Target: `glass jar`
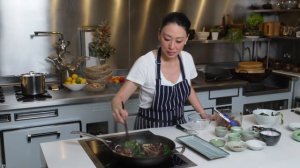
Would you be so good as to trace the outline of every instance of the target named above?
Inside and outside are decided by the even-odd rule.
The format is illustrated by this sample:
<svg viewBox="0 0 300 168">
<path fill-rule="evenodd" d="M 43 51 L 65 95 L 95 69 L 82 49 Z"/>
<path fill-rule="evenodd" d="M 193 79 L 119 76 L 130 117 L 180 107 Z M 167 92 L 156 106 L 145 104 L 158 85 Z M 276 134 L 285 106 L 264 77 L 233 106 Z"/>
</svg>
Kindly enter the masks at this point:
<svg viewBox="0 0 300 168">
<path fill-rule="evenodd" d="M 283 3 L 283 8 L 289 10 L 289 9 L 293 9 L 297 8 L 298 4 L 298 1 L 296 0 L 284 0 Z"/>
</svg>

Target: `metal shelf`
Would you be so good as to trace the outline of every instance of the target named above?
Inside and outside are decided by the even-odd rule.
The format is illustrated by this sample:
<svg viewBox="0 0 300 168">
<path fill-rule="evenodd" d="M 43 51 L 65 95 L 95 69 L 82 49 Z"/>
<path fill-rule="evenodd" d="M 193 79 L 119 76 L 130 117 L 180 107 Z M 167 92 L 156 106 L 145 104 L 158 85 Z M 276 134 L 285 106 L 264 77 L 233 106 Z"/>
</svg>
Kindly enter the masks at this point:
<svg viewBox="0 0 300 168">
<path fill-rule="evenodd" d="M 219 40 L 189 40 L 188 43 L 213 43 L 211 44 L 218 43 L 234 43 L 227 39 L 221 39 Z M 244 42 L 248 42 L 263 41 L 267 41 L 270 39 L 268 38 L 245 38 L 241 41 Z"/>
<path fill-rule="evenodd" d="M 298 8 L 296 9 L 264 9 L 252 10 L 253 12 L 260 13 L 283 13 L 296 12 L 300 12 L 300 9 Z"/>
</svg>

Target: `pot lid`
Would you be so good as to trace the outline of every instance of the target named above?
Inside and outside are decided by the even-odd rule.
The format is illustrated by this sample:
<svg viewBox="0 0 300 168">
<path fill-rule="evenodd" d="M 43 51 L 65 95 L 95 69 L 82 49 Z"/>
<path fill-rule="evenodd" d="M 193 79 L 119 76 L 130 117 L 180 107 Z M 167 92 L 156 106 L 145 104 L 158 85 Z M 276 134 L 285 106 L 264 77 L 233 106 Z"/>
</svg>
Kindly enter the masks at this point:
<svg viewBox="0 0 300 168">
<path fill-rule="evenodd" d="M 42 73 L 36 73 L 33 71 L 28 72 L 30 73 L 21 74 L 21 76 L 25 77 L 29 77 L 40 76 L 44 76 L 44 74 Z"/>
</svg>

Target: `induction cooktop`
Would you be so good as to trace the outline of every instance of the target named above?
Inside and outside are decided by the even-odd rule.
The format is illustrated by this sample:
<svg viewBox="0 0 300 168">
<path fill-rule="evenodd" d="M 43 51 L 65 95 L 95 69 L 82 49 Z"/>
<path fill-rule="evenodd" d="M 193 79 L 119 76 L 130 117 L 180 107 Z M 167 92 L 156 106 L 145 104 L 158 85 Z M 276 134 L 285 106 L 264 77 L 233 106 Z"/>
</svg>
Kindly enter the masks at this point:
<svg viewBox="0 0 300 168">
<path fill-rule="evenodd" d="M 138 166 L 129 165 L 125 165 L 116 159 L 108 148 L 101 142 L 97 140 L 91 139 L 86 139 L 82 140 L 79 140 L 79 142 L 85 151 L 93 162 L 97 168 L 121 168 L 119 167 L 125 168 L 127 167 L 134 168 Z M 149 166 L 144 166 L 142 167 L 151 168 L 153 167 L 158 168 L 184 168 L 196 166 L 197 165 L 183 155 L 181 154 L 173 154 L 167 161 L 160 164 L 161 165 Z M 152 132 L 148 131 L 144 131 L 140 132 L 137 133 L 142 134 L 153 134 Z M 113 137 L 111 136 L 105 136 L 108 137 Z M 117 136 L 119 135 L 114 135 Z"/>
</svg>

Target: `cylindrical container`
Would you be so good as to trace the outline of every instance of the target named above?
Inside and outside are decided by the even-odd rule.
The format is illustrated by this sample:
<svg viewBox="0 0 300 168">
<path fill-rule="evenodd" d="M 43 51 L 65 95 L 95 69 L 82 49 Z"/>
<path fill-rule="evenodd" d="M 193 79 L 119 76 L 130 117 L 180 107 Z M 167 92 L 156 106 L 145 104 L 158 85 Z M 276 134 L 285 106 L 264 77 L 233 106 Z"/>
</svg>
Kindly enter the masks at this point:
<svg viewBox="0 0 300 168">
<path fill-rule="evenodd" d="M 21 86 L 22 91 L 23 95 L 27 95 L 32 96 L 45 93 L 45 75 L 42 73 L 35 73 L 32 71 L 28 72 L 30 73 L 23 74 L 20 76 Z"/>
<path fill-rule="evenodd" d="M 212 40 L 218 40 L 218 38 L 219 32 L 211 32 L 212 38 Z"/>
<path fill-rule="evenodd" d="M 274 23 L 272 22 L 265 22 L 263 25 L 263 32 L 265 36 L 273 36 L 274 34 Z"/>
<path fill-rule="evenodd" d="M 275 36 L 279 36 L 280 34 L 280 25 L 281 27 L 280 22 L 273 22 L 274 26 L 274 30 L 273 35 Z"/>
</svg>

